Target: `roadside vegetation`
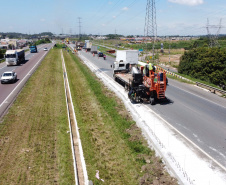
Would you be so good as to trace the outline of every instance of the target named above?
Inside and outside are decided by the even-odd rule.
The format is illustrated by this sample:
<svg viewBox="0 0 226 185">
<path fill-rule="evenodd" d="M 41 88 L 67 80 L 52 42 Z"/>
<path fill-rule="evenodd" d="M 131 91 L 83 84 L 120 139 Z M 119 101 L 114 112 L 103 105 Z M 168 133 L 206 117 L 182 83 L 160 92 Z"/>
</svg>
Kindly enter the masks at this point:
<svg viewBox="0 0 226 185">
<path fill-rule="evenodd" d="M 194 78 L 202 80 L 207 82 L 212 83 L 225 89 L 226 85 L 226 51 L 225 49 L 215 48 L 196 48 L 198 49 L 193 49 L 185 53 L 181 58 L 180 64 L 179 65 L 178 72 L 182 74 L 188 75 Z"/>
<path fill-rule="evenodd" d="M 4 62 L 5 61 L 4 56 L 6 52 L 6 49 L 0 49 L 0 63 Z M 2 59 L 4 60 L 1 60 Z"/>
<path fill-rule="evenodd" d="M 31 45 L 38 45 L 47 43 L 51 43 L 52 42 L 48 39 L 50 38 L 44 38 L 46 39 L 41 39 L 35 42 L 30 44 Z"/>
<path fill-rule="evenodd" d="M 218 40 L 220 46 L 218 49 L 217 47 L 209 48 L 209 41 L 207 37 L 201 37 L 195 40 L 179 41 L 160 41 L 155 44 L 155 49 L 159 52 L 155 56 L 155 60 L 154 64 L 165 66 L 166 69 L 173 68 L 177 71 L 178 69 L 178 74 L 191 80 L 196 81 L 219 88 L 226 89 L 226 52 L 226 37 L 220 37 Z M 143 61 L 150 60 L 150 56 L 152 56 L 152 43 L 145 44 L 133 43 L 128 43 L 128 41 L 110 40 L 105 40 L 104 43 L 109 46 L 110 45 L 115 48 L 119 46 L 120 49 L 124 49 L 128 48 L 133 49 L 148 49 L 151 53 L 144 53 L 141 55 L 139 60 Z M 164 53 L 160 53 L 161 43 L 163 43 L 164 49 Z M 174 78 L 169 76 L 170 78 Z"/>
<path fill-rule="evenodd" d="M 88 172 L 88 177 L 95 185 L 100 184 L 164 184 L 177 184 L 176 180 L 170 176 L 165 170 L 161 159 L 155 156 L 155 152 L 148 147 L 145 139 L 144 139 L 140 130 L 132 119 L 121 101 L 97 79 L 97 78 L 79 59 L 79 58 L 71 53 L 64 50 L 64 55 L 74 106 L 83 148 L 84 155 Z M 98 169 L 100 178 L 104 180 L 103 182 L 95 177 Z"/>
<path fill-rule="evenodd" d="M 0 122 L 0 184 L 74 184 L 73 163 L 70 142 L 70 136 L 68 133 L 68 120 L 65 100 L 65 96 L 63 80 L 62 63 L 59 49 L 52 49 L 42 62 L 38 69 L 31 77 L 7 114 Z"/>
<path fill-rule="evenodd" d="M 116 57 L 116 56 L 107 52 L 107 51 L 111 49 L 103 47 L 102 46 L 98 46 L 98 51 L 103 52 L 105 55 L 110 56 L 114 58 Z"/>
</svg>

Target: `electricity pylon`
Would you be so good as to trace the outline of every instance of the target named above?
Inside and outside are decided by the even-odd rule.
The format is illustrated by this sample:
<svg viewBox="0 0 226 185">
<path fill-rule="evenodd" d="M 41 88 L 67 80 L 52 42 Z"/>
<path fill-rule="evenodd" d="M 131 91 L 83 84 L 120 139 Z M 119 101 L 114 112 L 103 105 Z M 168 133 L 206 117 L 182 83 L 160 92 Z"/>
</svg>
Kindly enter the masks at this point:
<svg viewBox="0 0 226 185">
<path fill-rule="evenodd" d="M 152 57 L 154 61 L 154 56 L 155 44 L 157 36 L 157 30 L 156 17 L 156 13 L 155 0 L 147 0 L 146 11 L 145 23 L 144 32 L 144 36 L 146 37 L 150 37 L 152 41 L 153 46 L 152 47 L 153 53 Z"/>
<path fill-rule="evenodd" d="M 206 27 L 209 40 L 209 45 L 211 48 L 214 47 L 218 47 L 220 46 L 218 42 L 218 38 L 220 31 L 222 27 L 221 23 L 222 21 L 222 19 L 220 19 L 220 21 L 219 25 L 210 25 L 209 23 L 209 19 L 207 19 L 207 23 Z M 215 35 L 211 34 L 210 29 L 210 28 L 214 28 L 217 29 L 217 33 Z"/>
</svg>

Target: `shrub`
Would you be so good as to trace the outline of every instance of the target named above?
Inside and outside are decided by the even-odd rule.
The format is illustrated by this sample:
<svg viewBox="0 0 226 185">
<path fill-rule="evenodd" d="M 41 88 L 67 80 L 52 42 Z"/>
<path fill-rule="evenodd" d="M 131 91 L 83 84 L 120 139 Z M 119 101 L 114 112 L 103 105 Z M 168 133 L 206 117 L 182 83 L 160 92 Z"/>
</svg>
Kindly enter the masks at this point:
<svg viewBox="0 0 226 185">
<path fill-rule="evenodd" d="M 195 78 L 209 82 L 219 86 L 226 86 L 226 51 L 225 49 L 215 48 L 209 48 L 203 47 L 201 48 L 196 48 L 189 51 L 186 51 L 182 57 L 181 56 L 180 63 L 178 68 L 178 72 L 184 74 L 189 75 Z"/>
</svg>

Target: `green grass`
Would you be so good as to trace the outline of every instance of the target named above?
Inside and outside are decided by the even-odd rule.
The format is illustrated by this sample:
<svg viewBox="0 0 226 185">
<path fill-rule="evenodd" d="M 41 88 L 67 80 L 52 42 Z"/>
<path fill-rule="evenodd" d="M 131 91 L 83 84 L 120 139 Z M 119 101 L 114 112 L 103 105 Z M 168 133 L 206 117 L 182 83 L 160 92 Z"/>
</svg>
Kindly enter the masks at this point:
<svg viewBox="0 0 226 185">
<path fill-rule="evenodd" d="M 4 59 L 0 61 L 0 63 L 6 62 L 5 61 L 5 59 Z"/>
<path fill-rule="evenodd" d="M 194 84 L 196 82 L 192 82 L 184 79 L 178 78 L 178 77 L 167 74 L 167 76 L 168 78 L 176 80 L 181 82 L 190 84 Z"/>
<path fill-rule="evenodd" d="M 140 129 L 137 128 L 134 122 L 131 118 L 120 100 L 114 96 L 112 92 L 105 88 L 102 84 L 88 68 L 74 55 L 65 51 L 64 52 L 65 61 L 72 95 L 72 97 L 79 129 L 88 172 L 89 179 L 93 181 L 94 184 L 138 184 L 145 174 L 148 178 L 147 182 L 151 182 L 156 176 L 160 177 L 160 174 L 165 174 L 166 179 L 171 179 L 164 171 L 160 159 L 155 157 L 155 152 L 149 149 L 146 142 L 142 136 Z M 152 165 L 145 163 L 147 158 L 155 162 L 152 166 L 152 171 L 142 171 L 142 166 L 147 165 Z M 100 170 L 100 177 L 106 182 L 102 182 L 95 178 L 96 170 Z M 157 166 L 161 169 L 159 174 L 156 170 Z"/>
<path fill-rule="evenodd" d="M 74 184 L 73 163 L 70 142 L 70 135 L 66 132 L 69 130 L 65 98 L 61 57 L 59 49 L 53 49 L 47 55 L 37 70 L 32 76 L 27 83 L 6 116 L 4 118 L 0 126 L 0 166 L 0 180 L 1 184 Z"/>
<path fill-rule="evenodd" d="M 218 87 L 219 86 L 213 84 L 206 81 L 201 80 L 191 77 L 191 76 L 178 73 L 174 73 L 177 74 L 192 81 L 195 83 L 195 82 L 199 82 L 213 87 L 221 89 Z"/>
<path fill-rule="evenodd" d="M 114 57 L 115 59 L 116 56 L 109 53 L 107 51 L 111 49 L 103 47 L 102 46 L 98 46 L 98 50 L 101 52 L 102 52 L 108 56 Z"/>
</svg>

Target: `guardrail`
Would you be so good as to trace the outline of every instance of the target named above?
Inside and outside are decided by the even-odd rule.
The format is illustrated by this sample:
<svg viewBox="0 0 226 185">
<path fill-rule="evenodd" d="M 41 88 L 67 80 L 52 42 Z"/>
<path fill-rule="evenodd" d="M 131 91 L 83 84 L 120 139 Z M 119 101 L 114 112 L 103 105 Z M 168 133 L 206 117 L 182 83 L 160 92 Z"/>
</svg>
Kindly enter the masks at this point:
<svg viewBox="0 0 226 185">
<path fill-rule="evenodd" d="M 157 70 L 164 71 L 165 73 L 178 78 L 191 82 L 194 82 L 186 78 L 176 74 L 165 69 L 161 67 L 156 65 L 157 66 L 155 66 Z M 143 65 L 143 66 L 147 64 L 148 63 L 140 62 L 139 60 L 138 64 Z"/>
<path fill-rule="evenodd" d="M 157 66 L 155 67 L 159 70 L 163 70 L 161 71 L 167 72 L 165 73 L 173 76 L 187 81 L 192 82 L 192 81 L 186 78 L 176 74 L 165 69 L 161 67 Z"/>
<path fill-rule="evenodd" d="M 202 87 L 206 89 L 215 94 L 222 95 L 226 95 L 226 91 L 213 87 L 199 82 L 196 82 L 196 85 L 200 87 Z"/>
</svg>

